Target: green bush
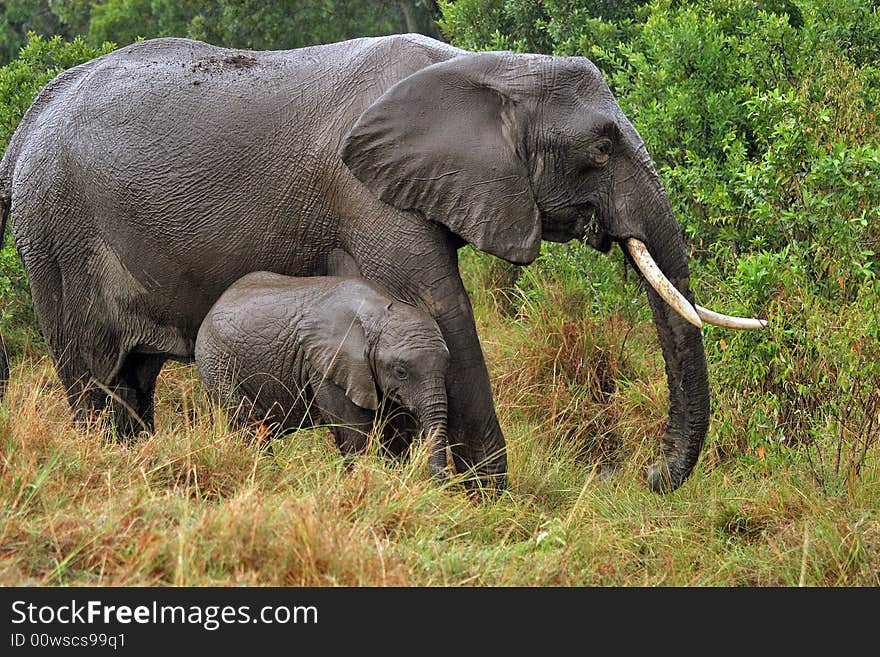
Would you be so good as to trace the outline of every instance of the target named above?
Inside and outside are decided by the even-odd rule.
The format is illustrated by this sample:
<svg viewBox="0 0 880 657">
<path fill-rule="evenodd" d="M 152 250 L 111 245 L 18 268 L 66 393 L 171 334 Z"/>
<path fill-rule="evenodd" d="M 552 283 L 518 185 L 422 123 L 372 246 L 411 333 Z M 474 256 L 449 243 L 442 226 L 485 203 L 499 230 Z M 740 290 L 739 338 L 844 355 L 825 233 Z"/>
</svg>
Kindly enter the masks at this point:
<svg viewBox="0 0 880 657">
<path fill-rule="evenodd" d="M 603 65 L 603 53 L 628 37 L 632 17 L 645 0 L 633 0 L 618 2 L 598 0 L 439 0 L 442 15 L 439 24 L 444 34 L 456 45 L 471 50 L 509 50 L 517 52 L 592 56 L 597 65 Z"/>
<path fill-rule="evenodd" d="M 540 0 L 438 0 L 443 15 L 439 22 L 441 30 L 454 44 L 469 50 L 509 50 L 521 52 L 549 53 L 552 47 L 544 28 L 546 17 L 544 2 Z"/>
</svg>

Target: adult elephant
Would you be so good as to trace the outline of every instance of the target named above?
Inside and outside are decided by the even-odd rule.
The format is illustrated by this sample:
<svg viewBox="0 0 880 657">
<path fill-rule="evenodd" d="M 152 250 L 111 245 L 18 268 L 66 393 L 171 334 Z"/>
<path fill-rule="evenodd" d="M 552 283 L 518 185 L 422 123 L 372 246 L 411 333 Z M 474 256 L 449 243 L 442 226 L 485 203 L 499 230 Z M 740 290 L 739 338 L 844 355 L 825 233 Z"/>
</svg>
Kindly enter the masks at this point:
<svg viewBox="0 0 880 657">
<path fill-rule="evenodd" d="M 584 58 L 466 52 L 420 35 L 397 35 L 284 51 L 231 50 L 174 37 L 136 43 L 63 72 L 43 89 L 18 126 L 0 166 L 0 197 L 14 218 L 15 241 L 30 280 L 35 312 L 73 409 L 81 417 L 109 406 L 122 433 L 152 428 L 154 382 L 166 359 L 192 360 L 198 325 L 215 300 L 238 277 L 258 269 L 299 276 L 358 271 L 399 298 L 428 310 L 438 322 L 451 354 L 448 376 L 449 436 L 457 471 L 472 470 L 483 483 L 502 486 L 507 476 L 506 452 L 469 301 L 457 269 L 457 249 L 466 243 L 514 263 L 527 264 L 538 255 L 541 239 L 560 241 L 584 238 L 605 251 L 613 241 L 646 246 L 663 276 L 656 286 L 691 319 L 685 319 L 649 287 L 648 295 L 666 364 L 670 406 L 662 461 L 649 470 L 649 485 L 661 491 L 677 488 L 695 466 L 709 422 L 709 393 L 705 355 L 691 293 L 685 247 L 668 200 L 639 135 L 621 111 L 597 68 Z"/>
</svg>

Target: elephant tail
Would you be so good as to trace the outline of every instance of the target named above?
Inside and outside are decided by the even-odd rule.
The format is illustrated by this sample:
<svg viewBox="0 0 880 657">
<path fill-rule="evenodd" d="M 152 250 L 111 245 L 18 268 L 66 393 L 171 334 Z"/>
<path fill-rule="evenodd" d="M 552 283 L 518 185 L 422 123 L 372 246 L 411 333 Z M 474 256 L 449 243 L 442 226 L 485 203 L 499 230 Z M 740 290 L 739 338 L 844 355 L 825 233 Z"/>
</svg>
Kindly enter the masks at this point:
<svg viewBox="0 0 880 657">
<path fill-rule="evenodd" d="M 10 373 L 6 348 L 2 333 L 0 333 L 0 402 L 2 402 L 6 389 Z M 6 226 L 11 204 L 11 196 L 6 189 L 0 189 L 0 248 L 1 250 L 4 242 Z"/>
</svg>

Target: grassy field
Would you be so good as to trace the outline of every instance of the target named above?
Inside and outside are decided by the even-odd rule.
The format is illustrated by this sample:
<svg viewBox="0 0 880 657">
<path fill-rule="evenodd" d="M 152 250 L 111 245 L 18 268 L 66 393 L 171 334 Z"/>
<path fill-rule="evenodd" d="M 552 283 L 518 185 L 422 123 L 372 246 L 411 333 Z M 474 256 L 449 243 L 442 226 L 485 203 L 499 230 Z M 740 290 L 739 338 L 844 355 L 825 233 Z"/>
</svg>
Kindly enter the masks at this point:
<svg viewBox="0 0 880 657">
<path fill-rule="evenodd" d="M 712 428 L 697 470 L 681 489 L 664 497 L 647 491 L 643 472 L 656 456 L 665 416 L 666 386 L 652 325 L 612 315 L 601 325 L 592 317 L 547 310 L 515 297 L 513 315 L 483 288 L 473 290 L 479 327 L 495 388 L 498 413 L 509 444 L 510 487 L 498 500 L 478 501 L 465 494 L 459 481 L 441 487 L 429 481 L 424 450 L 405 463 L 392 463 L 373 451 L 347 472 L 328 431 L 303 431 L 274 441 L 229 430 L 221 413 L 213 413 L 192 366 L 170 364 L 160 376 L 156 434 L 130 445 L 112 443 L 99 429 L 78 434 L 70 425 L 66 401 L 48 358 L 37 344 L 15 363 L 0 417 L 0 585 L 281 585 L 844 586 L 880 584 L 880 482 L 875 443 L 855 443 L 834 426 L 812 451 L 763 448 L 730 455 L 718 430 L 730 431 L 731 403 L 714 402 Z M 827 473 L 835 472 L 846 485 L 829 492 Z"/>
</svg>

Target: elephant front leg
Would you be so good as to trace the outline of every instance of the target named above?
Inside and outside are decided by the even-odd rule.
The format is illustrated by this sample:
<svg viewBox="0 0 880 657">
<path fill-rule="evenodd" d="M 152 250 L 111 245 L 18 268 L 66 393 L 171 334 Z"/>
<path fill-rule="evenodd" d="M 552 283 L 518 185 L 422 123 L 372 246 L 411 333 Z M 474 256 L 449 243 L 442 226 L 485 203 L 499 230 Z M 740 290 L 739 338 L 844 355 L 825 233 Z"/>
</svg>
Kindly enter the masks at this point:
<svg viewBox="0 0 880 657">
<path fill-rule="evenodd" d="M 471 303 L 458 272 L 456 254 L 452 251 L 446 276 L 434 276 L 435 285 L 428 288 L 422 302 L 438 323 L 450 355 L 446 378 L 448 417 L 448 440 L 456 471 L 465 476 L 466 485 L 471 489 L 497 492 L 507 486 L 507 456 L 505 439 L 496 415 L 489 375 L 479 341 Z M 430 271 L 435 272 L 442 271 L 441 265 L 435 265 Z"/>
<path fill-rule="evenodd" d="M 450 357 L 446 378 L 448 418 L 448 440 L 456 471 L 464 476 L 469 488 L 499 490 L 506 486 L 507 463 L 505 440 L 496 416 L 489 376 L 478 337 L 470 301 L 459 274 L 457 253 L 458 241 L 445 227 L 423 221 L 406 214 L 400 214 L 383 222 L 381 231 L 368 224 L 362 234 L 355 234 L 347 248 L 362 275 L 382 285 L 395 297 L 423 308 L 434 317 L 443 335 Z M 374 209 L 377 216 L 388 211 L 388 206 Z"/>
<path fill-rule="evenodd" d="M 488 372 L 478 338 L 470 305 L 465 294 L 467 312 L 437 318 L 450 352 L 450 362 L 447 373 L 448 419 L 449 443 L 456 471 L 466 476 L 466 484 L 470 489 L 496 492 L 506 487 L 507 471 L 506 442 L 496 415 Z"/>
<path fill-rule="evenodd" d="M 349 466 L 353 461 L 355 454 L 366 452 L 368 437 L 373 427 L 375 416 L 373 411 L 359 407 L 347 398 L 344 391 L 329 380 L 314 383 L 316 389 L 315 398 L 316 411 L 320 414 L 324 424 L 331 430 L 337 445 Z"/>
</svg>

